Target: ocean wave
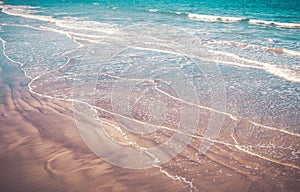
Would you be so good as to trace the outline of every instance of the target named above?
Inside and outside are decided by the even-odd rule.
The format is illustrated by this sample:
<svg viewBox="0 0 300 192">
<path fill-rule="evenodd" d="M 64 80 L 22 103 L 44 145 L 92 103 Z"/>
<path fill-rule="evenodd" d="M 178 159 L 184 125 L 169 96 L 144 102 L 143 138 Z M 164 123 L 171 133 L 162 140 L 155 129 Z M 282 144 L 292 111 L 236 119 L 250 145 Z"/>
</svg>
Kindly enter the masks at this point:
<svg viewBox="0 0 300 192">
<path fill-rule="evenodd" d="M 275 66 L 274 64 L 263 62 L 258 61 L 250 59 L 243 58 L 239 56 L 232 53 L 224 52 L 223 51 L 207 50 L 212 54 L 225 56 L 224 58 L 220 60 L 214 59 L 214 61 L 220 63 L 224 64 L 233 65 L 241 67 L 251 68 L 263 70 L 266 72 L 276 76 L 292 82 L 299 83 L 300 83 L 300 74 L 294 70 L 282 67 Z"/>
<path fill-rule="evenodd" d="M 280 22 L 270 21 L 260 20 L 254 19 L 250 19 L 249 22 L 250 24 L 261 25 L 267 25 L 279 27 L 284 28 L 300 28 L 300 23 L 286 23 Z"/>
<path fill-rule="evenodd" d="M 50 16 L 40 15 L 38 15 L 34 14 L 38 11 L 33 10 L 31 10 L 39 7 L 23 6 L 0 5 L 0 8 L 2 8 L 2 12 L 8 15 L 17 16 L 25 18 L 33 19 L 41 21 L 50 22 L 55 24 L 60 27 L 72 29 L 79 29 L 91 31 L 95 31 L 107 33 L 111 33 L 115 31 L 112 28 L 116 27 L 110 24 L 93 21 L 83 21 L 78 18 L 74 17 L 66 17 L 63 19 L 56 19 Z"/>
<path fill-rule="evenodd" d="M 178 15 L 185 16 L 189 14 L 187 13 L 176 11 L 170 11 L 155 9 L 149 9 L 145 11 L 152 13 L 157 13 L 169 15 L 173 15 L 176 16 L 174 15 L 180 16 Z"/>
<path fill-rule="evenodd" d="M 250 23 L 248 24 L 257 25 L 266 25 L 278 27 L 283 28 L 300 28 L 300 23 L 292 23 L 282 22 L 270 21 L 254 19 L 251 19 L 240 17 L 225 16 L 209 15 L 202 14 L 188 13 L 187 16 L 191 19 L 208 22 L 223 22 L 227 23 L 234 22 L 240 22 L 244 21 Z"/>
<path fill-rule="evenodd" d="M 234 41 L 228 41 L 219 40 L 215 41 L 208 41 L 204 43 L 211 44 L 229 45 L 245 48 L 250 48 L 264 51 L 277 53 L 280 54 L 284 54 L 293 56 L 297 56 L 300 57 L 300 51 L 290 50 L 285 48 L 277 47 L 266 47 L 258 45 L 246 43 L 242 43 Z"/>
<path fill-rule="evenodd" d="M 296 51 L 283 48 L 278 47 L 276 48 L 272 48 L 264 47 L 263 46 L 264 50 L 271 52 L 273 52 L 283 54 L 294 56 L 296 56 L 300 57 L 300 51 Z"/>
<path fill-rule="evenodd" d="M 156 9 L 149 9 L 148 12 L 158 12 L 160 10 Z"/>
<path fill-rule="evenodd" d="M 245 18 L 239 17 L 225 17 L 221 16 L 207 15 L 199 14 L 189 13 L 188 16 L 189 18 L 202 21 L 211 22 L 239 22 L 245 20 Z"/>
<path fill-rule="evenodd" d="M 300 58 L 300 51 L 297 51 L 285 49 L 283 47 L 283 52 L 290 55 L 299 56 Z"/>
<path fill-rule="evenodd" d="M 117 25 L 115 25 L 94 21 L 81 20 L 75 17 L 65 17 L 61 19 L 57 19 L 50 16 L 38 15 L 35 10 L 31 10 L 39 7 L 23 6 L 0 5 L 0 8 L 2 8 L 2 12 L 8 15 L 16 16 L 26 18 L 32 19 L 44 22 L 50 23 L 51 25 L 54 24 L 53 26 L 45 27 L 40 26 L 38 29 L 41 30 L 46 30 L 56 32 L 61 34 L 65 34 L 68 37 L 74 40 L 85 40 L 93 42 L 98 42 L 94 39 L 100 39 L 107 35 L 112 33 L 116 31 Z M 83 35 L 85 38 L 81 39 Z M 36 28 L 31 26 L 30 28 Z M 4 25 L 6 24 L 1 24 Z"/>
<path fill-rule="evenodd" d="M 37 7 L 25 6 L 18 6 L 4 5 L 0 5 L 0 8 L 2 8 L 2 12 L 8 15 L 24 17 L 25 18 L 34 19 L 47 22 L 55 22 L 55 19 L 49 16 L 38 15 L 32 14 L 37 12 L 35 11 L 30 9 L 34 8 L 38 8 Z"/>
</svg>

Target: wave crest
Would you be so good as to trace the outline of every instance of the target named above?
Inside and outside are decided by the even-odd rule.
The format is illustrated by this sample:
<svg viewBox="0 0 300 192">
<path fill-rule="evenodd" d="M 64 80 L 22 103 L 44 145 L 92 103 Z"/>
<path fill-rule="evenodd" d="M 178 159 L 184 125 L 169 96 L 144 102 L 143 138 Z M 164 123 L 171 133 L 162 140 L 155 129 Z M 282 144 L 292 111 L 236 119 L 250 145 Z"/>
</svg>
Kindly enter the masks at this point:
<svg viewBox="0 0 300 192">
<path fill-rule="evenodd" d="M 254 49 L 259 50 L 270 52 L 273 52 L 279 54 L 284 54 L 292 56 L 296 56 L 300 57 L 300 51 L 292 50 L 280 47 L 265 47 L 258 45 L 248 43 L 244 43 L 233 41 L 229 41 L 218 40 L 214 41 L 208 41 L 204 43 L 211 44 L 228 45 L 235 46 L 243 48 L 250 48 Z"/>
<path fill-rule="evenodd" d="M 281 22 L 269 21 L 262 20 L 250 19 L 249 22 L 249 24 L 262 25 L 267 25 L 279 27 L 286 28 L 300 28 L 300 23 L 285 23 Z"/>
<path fill-rule="evenodd" d="M 191 19 L 208 22 L 228 22 L 226 23 L 234 22 L 238 22 L 245 21 L 253 25 L 266 25 L 278 27 L 283 28 L 300 28 L 300 23 L 293 23 L 270 21 L 254 19 L 249 19 L 241 17 L 224 16 L 208 15 L 202 14 L 188 13 L 187 16 Z"/>
<path fill-rule="evenodd" d="M 239 17 L 227 17 L 219 16 L 209 15 L 195 14 L 191 13 L 187 15 L 189 16 L 188 17 L 192 19 L 204 21 L 213 22 L 239 22 L 246 19 Z"/>
</svg>

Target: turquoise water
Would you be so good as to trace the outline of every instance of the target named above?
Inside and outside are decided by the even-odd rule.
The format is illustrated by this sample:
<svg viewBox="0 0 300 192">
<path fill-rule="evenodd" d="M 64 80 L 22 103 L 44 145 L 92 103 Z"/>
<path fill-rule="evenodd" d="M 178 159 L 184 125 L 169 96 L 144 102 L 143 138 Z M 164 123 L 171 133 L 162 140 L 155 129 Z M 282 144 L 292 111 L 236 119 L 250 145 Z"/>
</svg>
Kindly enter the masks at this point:
<svg viewBox="0 0 300 192">
<path fill-rule="evenodd" d="M 1 29 L 0 34 L 7 58 L 21 65 L 26 75 L 33 80 L 31 90 L 49 96 L 71 98 L 70 85 L 77 78 L 71 77 L 80 67 L 84 68 L 82 57 L 94 59 L 93 55 L 88 56 L 85 48 L 99 45 L 110 54 L 109 49 L 116 51 L 112 45 L 118 46 L 118 42 L 134 43 L 137 37 L 140 44 L 152 43 L 151 48 L 155 47 L 157 35 L 168 46 L 175 50 L 180 47 L 181 51 L 193 52 L 193 46 L 202 48 L 211 54 L 210 58 L 217 64 L 221 71 L 225 82 L 227 96 L 226 111 L 270 124 L 276 123 L 279 127 L 295 130 L 299 127 L 300 69 L 300 0 L 278 0 L 266 1 L 262 0 L 242 1 L 231 0 L 199 1 L 186 0 L 166 1 L 128 1 L 124 0 L 90 1 L 34 1 L 18 1 L 8 0 L 1 3 L 0 21 Z M 174 58 L 167 61 L 175 63 L 175 68 L 183 69 L 188 76 L 200 76 L 204 73 L 194 71 L 186 65 Z M 152 74 L 160 70 L 168 70 L 166 65 L 151 67 L 143 75 Z M 52 73 L 55 70 L 59 71 L 70 58 L 74 64 L 68 69 L 63 68 L 65 75 Z M 137 35 L 145 33 L 138 25 L 153 26 L 149 28 L 145 27 L 146 32 L 144 41 Z M 194 82 L 202 92 L 209 83 Z M 130 39 L 117 33 L 125 29 L 125 33 L 134 34 Z M 209 103 L 209 96 L 204 96 L 203 103 Z M 118 68 L 123 69 L 129 66 L 124 63 Z M 116 75 L 120 70 L 112 69 L 112 74 Z M 128 52 L 129 56 L 140 53 Z M 161 72 L 154 77 L 163 77 Z M 155 56 L 151 58 L 159 58 L 164 56 Z M 163 26 L 170 26 L 170 30 Z M 159 62 L 165 61 L 163 57 Z M 172 78 L 177 78 L 173 73 Z M 105 47 L 103 43 L 110 45 Z"/>
<path fill-rule="evenodd" d="M 191 31 L 191 33 L 198 33 L 205 29 L 205 33 L 198 34 L 200 39 L 216 39 L 258 44 L 258 45 L 282 48 L 286 48 L 299 51 L 299 47 L 300 37 L 299 32 L 300 24 L 300 2 L 296 0 L 288 1 L 265 1 L 261 0 L 247 1 L 227 1 L 223 0 L 209 1 L 208 0 L 202 1 L 139 1 L 124 1 L 108 0 L 106 1 L 10 1 L 4 1 L 5 4 L 18 5 L 27 5 L 40 7 L 34 9 L 42 15 L 47 15 L 58 19 L 70 16 L 82 18 L 89 20 L 123 25 L 127 25 L 139 23 L 155 23 L 172 25 L 181 27 Z M 2 15 L 1 19 L 6 19 L 6 15 Z M 227 21 L 225 17 L 230 17 Z"/>
</svg>

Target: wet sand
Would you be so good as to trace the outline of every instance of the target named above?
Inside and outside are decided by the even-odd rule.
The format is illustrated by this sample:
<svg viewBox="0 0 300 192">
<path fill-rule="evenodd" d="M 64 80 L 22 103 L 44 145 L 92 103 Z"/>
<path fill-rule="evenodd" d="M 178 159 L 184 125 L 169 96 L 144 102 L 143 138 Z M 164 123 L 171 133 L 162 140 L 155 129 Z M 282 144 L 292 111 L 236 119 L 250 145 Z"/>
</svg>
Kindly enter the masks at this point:
<svg viewBox="0 0 300 192">
<path fill-rule="evenodd" d="M 102 160 L 91 152 L 81 138 L 74 122 L 71 102 L 57 100 L 38 96 L 30 92 L 27 85 L 30 81 L 23 74 L 18 65 L 8 64 L 1 64 L 0 105 L 0 190 L 8 192 L 13 191 L 156 191 L 297 191 L 300 187 L 300 174 L 299 161 L 290 159 L 288 146 L 298 147 L 300 141 L 298 136 L 259 126 L 254 125 L 244 120 L 234 121 L 228 116 L 225 120 L 225 125 L 211 149 L 204 154 L 198 154 L 199 145 L 203 140 L 200 133 L 194 136 L 189 146 L 176 157 L 167 163 L 147 170 L 136 170 L 126 169 L 114 166 Z M 258 149 L 248 147 L 257 144 L 266 144 L 271 142 L 287 148 L 275 148 L 270 150 L 278 153 L 283 156 L 270 155 L 270 151 L 262 147 Z M 131 138 L 141 143 L 145 142 L 152 146 L 157 142 L 150 137 L 141 138 L 131 134 Z M 113 131 L 109 124 L 105 127 L 110 134 L 115 135 L 114 139 L 126 145 L 125 141 Z M 205 127 L 205 119 L 200 127 Z M 106 122 L 115 123 L 107 118 Z"/>
<path fill-rule="evenodd" d="M 8 192 L 11 191 L 151 191 L 155 190 L 158 191 L 182 189 L 185 186 L 179 182 L 174 182 L 162 174 L 156 169 L 148 171 L 123 169 L 109 164 L 95 156 L 86 146 L 79 135 L 74 122 L 71 103 L 67 102 L 44 98 L 31 94 L 28 89 L 27 85 L 29 81 L 22 73 L 18 66 L 7 66 L 1 66 L 1 80 L 0 89 L 1 97 L 0 110 L 1 114 L 0 121 L 0 135 L 1 139 L 0 158 L 0 190 Z"/>
</svg>

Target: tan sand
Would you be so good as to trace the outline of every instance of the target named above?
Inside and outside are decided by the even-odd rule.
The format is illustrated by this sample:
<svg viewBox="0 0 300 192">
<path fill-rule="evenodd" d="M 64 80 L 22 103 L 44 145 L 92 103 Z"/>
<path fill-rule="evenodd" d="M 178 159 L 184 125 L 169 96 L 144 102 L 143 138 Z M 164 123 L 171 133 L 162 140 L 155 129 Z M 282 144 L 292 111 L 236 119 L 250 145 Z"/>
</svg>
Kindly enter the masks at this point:
<svg viewBox="0 0 300 192">
<path fill-rule="evenodd" d="M 0 152 L 0 191 L 111 191 L 153 191 L 154 187 L 158 190 L 171 189 L 180 189 L 184 187 L 183 184 L 174 182 L 167 178 L 156 169 L 150 171 L 125 169 L 110 165 L 93 154 L 84 143 L 78 133 L 73 118 L 71 103 L 42 98 L 31 94 L 27 87 L 28 79 L 24 78 L 17 66 L 6 66 L 7 70 L 16 72 L 8 74 L 1 73 L 1 77 L 6 80 L 1 82 L 0 87 L 1 98 L 0 109 L 0 135 L 1 139 Z"/>
</svg>

